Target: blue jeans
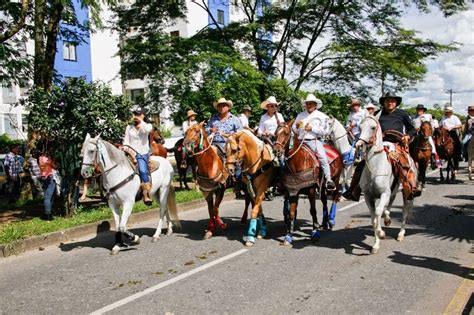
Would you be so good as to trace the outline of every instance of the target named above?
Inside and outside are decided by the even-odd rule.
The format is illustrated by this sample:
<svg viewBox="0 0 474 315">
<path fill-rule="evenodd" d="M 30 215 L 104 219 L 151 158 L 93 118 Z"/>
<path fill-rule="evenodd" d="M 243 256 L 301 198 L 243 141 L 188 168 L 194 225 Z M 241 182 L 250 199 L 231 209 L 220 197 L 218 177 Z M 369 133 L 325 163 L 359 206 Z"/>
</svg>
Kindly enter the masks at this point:
<svg viewBox="0 0 474 315">
<path fill-rule="evenodd" d="M 147 183 L 150 181 L 149 176 L 148 166 L 149 154 L 137 154 L 136 157 L 136 159 L 138 163 L 139 175 L 142 181 L 142 182 Z"/>
<path fill-rule="evenodd" d="M 329 162 L 323 144 L 320 140 L 313 139 L 311 140 L 304 140 L 304 142 L 312 151 L 316 153 L 318 157 L 320 162 L 321 168 L 327 180 L 331 180 L 331 175 Z"/>
<path fill-rule="evenodd" d="M 51 175 L 44 179 L 43 180 L 43 185 L 44 201 L 45 213 L 47 214 L 51 214 L 52 204 L 53 204 L 56 185 L 52 175 Z"/>
</svg>

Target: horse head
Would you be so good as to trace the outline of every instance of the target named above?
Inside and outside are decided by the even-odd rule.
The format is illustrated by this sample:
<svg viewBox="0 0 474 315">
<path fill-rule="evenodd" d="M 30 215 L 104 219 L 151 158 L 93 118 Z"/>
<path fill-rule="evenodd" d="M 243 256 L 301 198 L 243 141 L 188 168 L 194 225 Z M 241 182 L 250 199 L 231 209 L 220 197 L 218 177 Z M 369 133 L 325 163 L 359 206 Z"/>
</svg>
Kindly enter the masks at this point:
<svg viewBox="0 0 474 315">
<path fill-rule="evenodd" d="M 94 138 L 91 137 L 89 133 L 88 133 L 83 143 L 81 151 L 82 160 L 81 175 L 85 178 L 89 178 L 93 176 L 95 170 L 98 165 L 98 157 L 97 150 L 98 152 L 97 146 L 99 138 L 99 135 Z"/>
<path fill-rule="evenodd" d="M 236 133 L 228 137 L 227 140 L 225 147 L 226 157 L 226 163 L 225 165 L 229 173 L 233 176 L 236 174 L 236 170 L 240 164 L 242 159 L 240 156 L 241 152 L 241 148 L 239 143 L 240 133 Z"/>
<path fill-rule="evenodd" d="M 285 123 L 287 122 L 280 123 L 278 127 L 275 132 L 275 137 L 276 139 L 273 146 L 273 150 L 275 155 L 280 161 L 284 158 L 286 149 L 287 149 L 290 138 L 291 132 L 291 127 L 293 123 L 294 120 L 289 121 L 291 122 Z"/>
<path fill-rule="evenodd" d="M 431 136 L 433 135 L 433 129 L 430 122 L 428 121 L 423 121 L 419 129 L 418 134 L 426 139 Z"/>
<path fill-rule="evenodd" d="M 202 123 L 191 125 L 186 132 L 183 142 L 183 146 L 185 150 L 188 155 L 193 155 L 198 152 L 195 150 L 203 150 L 204 141 L 207 136 L 205 133 L 203 125 L 204 125 L 204 122 L 200 122 Z"/>
<path fill-rule="evenodd" d="M 381 129 L 380 125 L 377 119 L 371 116 L 368 116 L 361 122 L 360 127 L 361 132 L 359 138 L 356 144 L 356 148 L 366 145 L 370 147 L 382 142 L 382 138 Z"/>
</svg>

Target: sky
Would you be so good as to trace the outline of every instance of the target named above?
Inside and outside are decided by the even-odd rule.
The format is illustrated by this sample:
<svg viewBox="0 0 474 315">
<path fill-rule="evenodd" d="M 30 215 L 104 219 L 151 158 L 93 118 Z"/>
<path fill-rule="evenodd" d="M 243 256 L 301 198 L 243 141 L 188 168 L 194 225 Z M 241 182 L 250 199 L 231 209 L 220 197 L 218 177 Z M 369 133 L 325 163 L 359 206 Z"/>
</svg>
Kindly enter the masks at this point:
<svg viewBox="0 0 474 315">
<path fill-rule="evenodd" d="M 443 105 L 449 102 L 450 95 L 446 91 L 453 89 L 452 102 L 455 113 L 466 115 L 467 105 L 474 105 L 474 4 L 469 10 L 462 12 L 448 18 L 444 17 L 437 9 L 428 14 L 422 14 L 415 10 L 408 10 L 402 19 L 402 24 L 407 28 L 418 31 L 420 37 L 444 44 L 455 42 L 462 44 L 458 51 L 444 54 L 426 62 L 428 69 L 424 79 L 415 86 L 415 90 L 407 91 L 401 95 L 405 104 L 410 105 L 423 104 L 427 107 L 431 107 L 436 103 Z"/>
</svg>

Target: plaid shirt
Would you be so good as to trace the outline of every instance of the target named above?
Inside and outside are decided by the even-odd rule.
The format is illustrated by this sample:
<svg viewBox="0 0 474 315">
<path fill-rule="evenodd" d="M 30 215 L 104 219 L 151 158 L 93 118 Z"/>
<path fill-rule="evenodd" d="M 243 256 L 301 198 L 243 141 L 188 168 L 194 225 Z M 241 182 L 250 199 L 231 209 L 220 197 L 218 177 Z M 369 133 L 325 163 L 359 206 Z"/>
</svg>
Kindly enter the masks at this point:
<svg viewBox="0 0 474 315">
<path fill-rule="evenodd" d="M 35 176 L 37 177 L 41 175 L 41 172 L 39 167 L 38 162 L 36 158 L 30 157 L 28 162 L 29 166 L 29 169 L 31 176 Z"/>
<path fill-rule="evenodd" d="M 11 179 L 11 180 L 15 181 L 19 179 L 19 175 L 21 170 L 20 160 L 18 156 L 10 152 L 5 157 L 4 165 L 7 170 L 8 174 Z"/>
</svg>

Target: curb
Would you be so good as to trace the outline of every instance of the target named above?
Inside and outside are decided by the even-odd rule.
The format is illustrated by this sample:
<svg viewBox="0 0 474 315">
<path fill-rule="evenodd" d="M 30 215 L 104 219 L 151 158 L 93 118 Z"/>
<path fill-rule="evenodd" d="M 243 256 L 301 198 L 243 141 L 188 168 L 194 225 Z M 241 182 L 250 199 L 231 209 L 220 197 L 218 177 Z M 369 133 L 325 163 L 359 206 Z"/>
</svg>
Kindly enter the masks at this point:
<svg viewBox="0 0 474 315">
<path fill-rule="evenodd" d="M 96 235 L 100 233 L 108 232 L 113 225 L 115 224 L 113 219 L 105 220 L 105 221 L 78 226 L 61 231 L 53 232 L 38 236 L 34 236 L 24 239 L 16 241 L 6 245 L 0 245 L 0 258 L 4 258 L 24 252 L 36 249 L 42 250 L 43 247 L 58 244 L 70 240 L 91 235 Z M 138 213 L 132 214 L 127 224 L 133 224 L 153 220 L 159 218 L 159 208 L 155 208 L 150 210 Z M 203 198 L 192 201 L 178 204 L 177 205 L 178 212 L 184 212 L 201 207 L 206 206 L 206 202 Z M 234 192 L 228 192 L 224 194 L 223 202 L 235 199 L 234 198 Z"/>
</svg>

